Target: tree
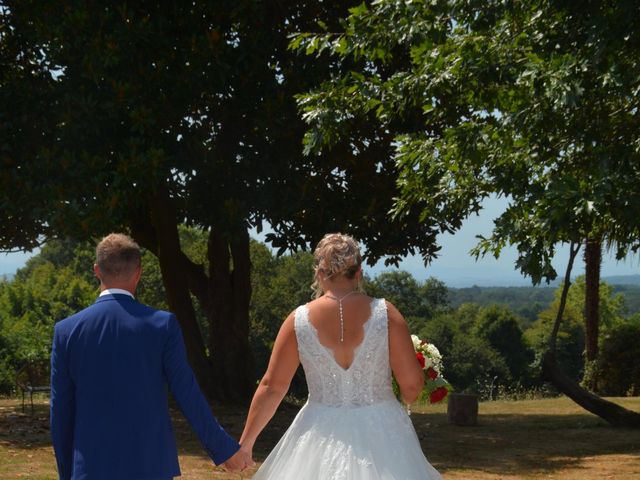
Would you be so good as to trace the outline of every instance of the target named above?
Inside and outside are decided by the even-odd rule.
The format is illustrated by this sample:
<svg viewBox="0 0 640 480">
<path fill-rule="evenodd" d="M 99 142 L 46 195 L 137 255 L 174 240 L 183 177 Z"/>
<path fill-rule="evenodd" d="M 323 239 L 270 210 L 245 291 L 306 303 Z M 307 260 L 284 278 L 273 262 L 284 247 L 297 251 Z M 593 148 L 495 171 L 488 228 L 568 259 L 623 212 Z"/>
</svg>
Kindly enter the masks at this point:
<svg viewBox="0 0 640 480">
<path fill-rule="evenodd" d="M 474 253 L 499 255 L 504 245 L 513 244 L 519 249 L 516 266 L 536 283 L 557 277 L 551 261 L 558 245 L 586 241 L 589 259 L 599 243 L 613 247 L 619 259 L 640 248 L 640 224 L 634 220 L 640 213 L 640 139 L 637 80 L 640 69 L 637 5 L 631 0 L 612 3 L 494 2 L 490 4 L 460 1 L 410 2 L 389 0 L 353 9 L 339 34 L 299 35 L 294 45 L 314 53 L 328 51 L 340 58 L 366 58 L 368 68 L 333 78 L 303 97 L 300 104 L 311 127 L 306 139 L 309 150 L 333 144 L 358 116 L 373 118 L 392 132 L 401 190 L 395 209 L 396 217 L 417 204 L 426 217 L 448 205 L 449 212 L 475 212 L 483 198 L 493 194 L 509 199 L 509 208 L 496 220 L 492 234 L 480 241 Z M 588 346 L 597 342 L 597 272 L 589 262 L 589 321 L 586 331 Z"/>
<path fill-rule="evenodd" d="M 590 379 L 600 371 L 595 364 L 585 363 L 585 317 L 587 313 L 585 306 L 585 299 L 586 281 L 585 276 L 578 276 L 572 283 L 569 289 L 563 315 L 563 321 L 557 336 L 556 356 L 558 363 L 569 377 L 588 386 L 592 385 Z M 601 324 L 599 342 L 604 345 L 608 332 L 623 322 L 624 298 L 622 294 L 615 294 L 612 286 L 600 281 L 599 289 L 599 315 Z M 540 313 L 538 319 L 526 333 L 526 337 L 537 353 L 540 359 L 545 353 L 554 322 L 558 311 L 563 285 L 555 291 L 555 298 L 549 307 Z M 599 387 L 593 391 L 601 392 Z"/>
<path fill-rule="evenodd" d="M 606 333 L 601 354 L 598 359 L 597 365 L 599 382 L 599 390 L 603 395 L 614 396 L 640 396 L 640 365 L 637 361 L 640 355 L 640 323 L 623 323 L 615 326 Z"/>
<path fill-rule="evenodd" d="M 430 319 L 418 333 L 419 337 L 435 345 L 443 354 L 444 375 L 457 391 L 473 391 L 491 398 L 499 384 L 510 385 L 513 381 L 508 363 L 509 359 L 491 345 L 485 336 L 476 336 L 476 324 L 482 310 L 477 305 L 465 304 L 453 311 L 441 311 L 434 318 Z"/>
<path fill-rule="evenodd" d="M 0 393 L 11 394 L 15 386 L 14 373 L 27 362 L 40 361 L 47 361 L 49 356 L 54 323 L 82 309 L 95 298 L 97 291 L 97 283 L 85 275 L 78 275 L 66 254 L 74 250 L 65 248 L 61 245 L 43 248 L 41 254 L 29 260 L 26 266 L 18 271 L 14 279 L 10 282 L 0 283 L 0 364 Z M 63 263 L 56 264 L 57 260 Z"/>
<path fill-rule="evenodd" d="M 382 272 L 373 279 L 365 279 L 364 290 L 373 297 L 384 298 L 393 303 L 405 317 L 411 330 L 415 332 L 419 331 L 425 323 L 437 313 L 448 308 L 449 304 L 447 287 L 444 283 L 432 277 L 428 278 L 424 283 L 418 282 L 409 272 L 399 270 Z"/>
<path fill-rule="evenodd" d="M 584 358 L 585 334 L 583 300 L 580 296 L 581 292 L 576 292 L 576 283 L 570 287 L 563 313 L 561 325 L 557 334 L 555 353 L 556 361 L 573 381 L 580 382 L 584 374 Z M 525 339 L 536 354 L 537 363 L 541 362 L 548 348 L 549 339 L 558 313 L 562 291 L 562 285 L 556 290 L 554 299 L 548 307 L 539 314 L 537 319 L 525 333 Z"/>
<path fill-rule="evenodd" d="M 176 314 L 183 330 L 189 359 L 204 390 L 213 395 L 244 398 L 254 390 L 254 370 L 249 342 L 250 270 L 250 228 L 272 227 L 266 239 L 281 253 L 315 244 L 327 230 L 347 230 L 364 243 L 370 264 L 385 255 L 392 264 L 405 254 L 418 252 L 428 259 L 435 253 L 434 237 L 460 220 L 450 217 L 421 218 L 417 209 L 403 219 L 389 220 L 386 214 L 398 192 L 391 147 L 372 140 L 390 136 L 384 128 L 360 121 L 359 132 L 367 137 L 344 138 L 331 154 L 303 157 L 300 144 L 306 126 L 298 116 L 293 94 L 307 89 L 339 64 L 302 57 L 287 49 L 291 34 L 320 26 L 336 27 L 336 16 L 348 6 L 343 2 L 176 2 L 166 5 L 148 1 L 76 4 L 53 0 L 45 2 L 7 0 L 0 9 L 2 84 L 0 96 L 0 164 L 0 204 L 9 217 L 0 226 L 0 250 L 29 249 L 56 236 L 92 240 L 112 230 L 125 230 L 158 259 L 168 306 Z M 181 240 L 179 225 L 184 223 L 201 231 L 207 240 L 203 258 L 190 258 Z M 206 314 L 206 323 L 199 322 L 193 296 Z"/>
<path fill-rule="evenodd" d="M 410 273 L 405 271 L 387 271 L 379 274 L 372 280 L 368 282 L 365 288 L 368 294 L 374 297 L 385 298 L 394 304 L 405 317 L 420 317 L 425 315 L 425 304 L 424 300 L 420 294 L 420 285 Z"/>
<path fill-rule="evenodd" d="M 541 377 L 550 382 L 569 397 L 584 408 L 598 415 L 615 427 L 640 427 L 640 414 L 626 409 L 617 404 L 608 401 L 580 387 L 576 382 L 569 378 L 557 364 L 556 359 L 556 342 L 562 321 L 570 287 L 571 272 L 575 258 L 579 251 L 579 245 L 571 243 L 570 248 L 570 253 L 565 275 L 557 313 L 548 343 L 548 347 L 542 358 L 541 367 Z"/>
<path fill-rule="evenodd" d="M 533 362 L 533 354 L 524 341 L 523 332 L 515 315 L 507 308 L 494 305 L 481 309 L 473 329 L 477 337 L 485 339 L 504 359 L 508 367 L 511 378 L 522 384 L 530 383 L 529 365 Z"/>
<path fill-rule="evenodd" d="M 428 311 L 427 316 L 432 317 L 438 312 L 446 310 L 450 307 L 450 297 L 449 290 L 445 283 L 434 277 L 428 277 L 421 287 L 421 293 L 420 293 L 428 307 Z"/>
</svg>

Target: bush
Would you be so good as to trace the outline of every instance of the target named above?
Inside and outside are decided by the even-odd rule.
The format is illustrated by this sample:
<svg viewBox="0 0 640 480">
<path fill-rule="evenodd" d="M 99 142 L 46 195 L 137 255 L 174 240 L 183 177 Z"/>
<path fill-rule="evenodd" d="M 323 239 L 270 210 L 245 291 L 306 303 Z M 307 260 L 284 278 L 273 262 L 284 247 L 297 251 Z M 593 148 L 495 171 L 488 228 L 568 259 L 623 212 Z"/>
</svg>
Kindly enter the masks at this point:
<svg viewBox="0 0 640 480">
<path fill-rule="evenodd" d="M 503 306 L 492 305 L 482 309 L 479 314 L 474 326 L 475 335 L 486 340 L 504 359 L 508 366 L 511 376 L 516 384 L 530 384 L 532 377 L 530 370 L 530 365 L 534 358 L 533 352 L 524 341 L 523 332 L 519 325 L 518 318 L 507 308 Z"/>
<path fill-rule="evenodd" d="M 634 323 L 624 323 L 610 329 L 603 339 L 596 366 L 597 378 L 597 389 L 600 394 L 610 396 L 636 396 L 640 395 L 640 345 L 640 324 Z"/>
</svg>

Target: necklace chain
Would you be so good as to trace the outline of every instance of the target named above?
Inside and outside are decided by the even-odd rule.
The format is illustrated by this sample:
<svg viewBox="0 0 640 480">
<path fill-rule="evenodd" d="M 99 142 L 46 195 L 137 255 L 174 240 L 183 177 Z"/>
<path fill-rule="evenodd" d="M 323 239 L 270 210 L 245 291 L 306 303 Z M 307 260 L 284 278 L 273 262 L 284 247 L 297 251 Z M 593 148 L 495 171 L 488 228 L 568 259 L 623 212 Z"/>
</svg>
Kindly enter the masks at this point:
<svg viewBox="0 0 640 480">
<path fill-rule="evenodd" d="M 340 327 L 341 334 L 340 335 L 340 342 L 343 343 L 344 341 L 344 327 L 343 308 L 342 301 L 346 298 L 354 293 L 358 293 L 358 290 L 352 290 L 343 295 L 339 297 L 331 294 L 325 293 L 325 297 L 338 301 L 339 305 Z"/>
</svg>

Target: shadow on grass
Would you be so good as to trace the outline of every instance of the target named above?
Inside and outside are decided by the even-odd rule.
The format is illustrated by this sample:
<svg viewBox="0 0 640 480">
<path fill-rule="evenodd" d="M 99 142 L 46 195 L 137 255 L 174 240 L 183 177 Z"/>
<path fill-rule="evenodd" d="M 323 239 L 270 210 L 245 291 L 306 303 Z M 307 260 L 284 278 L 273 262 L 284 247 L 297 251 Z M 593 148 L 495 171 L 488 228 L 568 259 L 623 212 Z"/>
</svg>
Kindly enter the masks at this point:
<svg viewBox="0 0 640 480">
<path fill-rule="evenodd" d="M 21 405 L 21 400 L 15 399 L 0 401 L 0 442 L 19 449 L 28 449 L 44 447 L 51 444 L 50 436 L 49 417 L 49 406 L 48 401 L 39 399 L 34 399 L 34 409 L 32 414 L 30 403 L 26 401 L 24 412 Z"/>
<path fill-rule="evenodd" d="M 636 454 L 640 449 L 640 430 L 616 429 L 590 414 L 535 415 L 501 414 L 484 414 L 480 416 L 478 425 L 473 427 L 459 427 L 448 424 L 445 413 L 413 413 L 411 417 L 428 460 L 441 472 L 466 470 L 481 471 L 492 474 L 512 475 L 541 472 L 552 473 L 579 466 L 586 457 L 595 457 L 603 455 Z M 280 438 L 299 410 L 299 406 L 283 405 L 272 420 L 256 443 L 254 454 L 256 461 L 263 461 Z M 202 449 L 182 417 L 178 415 L 173 418 L 182 455 L 204 455 Z M 244 412 L 237 411 L 229 415 L 224 411 L 220 417 L 221 422 L 230 433 L 237 436 L 241 433 L 244 421 Z"/>
<path fill-rule="evenodd" d="M 520 475 L 526 473 L 557 473 L 569 468 L 578 468 L 586 458 L 610 455 L 636 455 L 640 448 L 640 430 L 611 428 L 601 420 L 589 414 L 509 414 L 481 413 L 478 425 L 473 427 L 459 427 L 448 424 L 445 413 L 413 413 L 411 417 L 427 458 L 440 471 L 479 471 L 499 475 Z M 39 401 L 32 416 L 28 406 L 23 413 L 19 401 L 1 401 L 0 406 L 0 443 L 19 449 L 31 449 L 50 446 L 48 405 L 43 401 Z M 277 442 L 299 410 L 298 406 L 283 404 L 256 444 L 254 452 L 257 461 L 262 461 Z M 205 457 L 205 453 L 180 411 L 171 410 L 180 454 Z M 213 411 L 228 432 L 238 438 L 244 425 L 247 407 L 221 407 L 214 405 Z"/>
<path fill-rule="evenodd" d="M 613 428 L 595 416 L 588 414 L 539 415 L 533 414 L 480 414 L 478 426 L 460 427 L 448 424 L 445 413 L 432 414 L 413 414 L 412 418 L 423 448 L 430 462 L 443 473 L 449 470 L 478 470 L 495 474 L 512 474 L 540 472 L 552 473 L 580 465 L 586 457 L 594 457 L 606 455 L 635 454 L 640 450 L 640 430 Z"/>
</svg>

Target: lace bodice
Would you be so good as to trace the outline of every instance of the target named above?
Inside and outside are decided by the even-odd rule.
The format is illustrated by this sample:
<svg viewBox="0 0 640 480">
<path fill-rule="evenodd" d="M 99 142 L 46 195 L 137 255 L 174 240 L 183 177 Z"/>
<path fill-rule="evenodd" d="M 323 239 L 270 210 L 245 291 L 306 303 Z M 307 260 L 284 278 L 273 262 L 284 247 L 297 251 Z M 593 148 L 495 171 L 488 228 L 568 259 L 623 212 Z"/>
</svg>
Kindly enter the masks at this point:
<svg viewBox="0 0 640 480">
<path fill-rule="evenodd" d="M 295 330 L 301 362 L 305 372 L 309 393 L 309 401 L 332 406 L 360 406 L 369 405 L 394 398 L 391 382 L 391 371 L 389 361 L 387 313 L 385 299 L 372 299 L 371 314 L 364 326 L 364 337 L 361 343 L 355 350 L 352 362 L 348 369 L 344 369 L 336 362 L 332 351 L 320 343 L 316 329 L 309 321 L 307 305 L 303 305 L 297 308 L 295 315 Z"/>
</svg>

